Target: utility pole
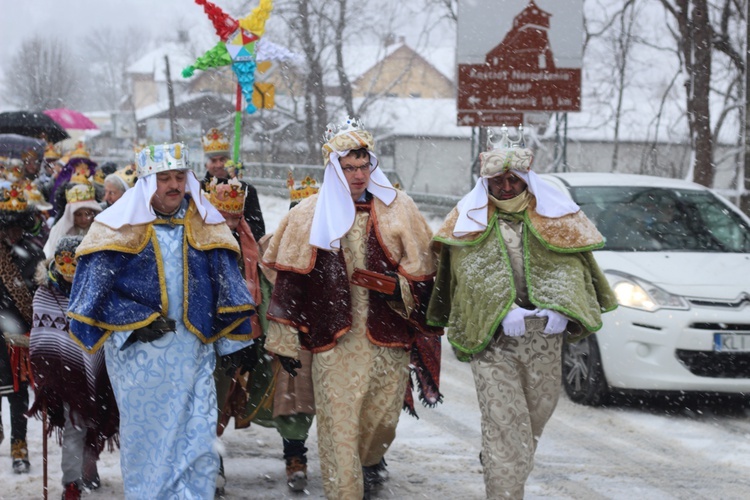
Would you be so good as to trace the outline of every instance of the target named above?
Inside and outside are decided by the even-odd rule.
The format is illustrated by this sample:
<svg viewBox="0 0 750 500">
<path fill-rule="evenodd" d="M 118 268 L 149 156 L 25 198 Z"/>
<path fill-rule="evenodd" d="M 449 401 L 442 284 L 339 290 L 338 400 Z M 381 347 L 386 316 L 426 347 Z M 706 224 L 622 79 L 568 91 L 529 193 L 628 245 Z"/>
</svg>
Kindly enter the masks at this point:
<svg viewBox="0 0 750 500">
<path fill-rule="evenodd" d="M 169 58 L 166 54 L 165 57 L 166 78 L 168 95 L 169 109 L 170 138 L 170 142 L 176 142 L 176 113 L 174 99 L 174 92 L 170 72 Z"/>
</svg>

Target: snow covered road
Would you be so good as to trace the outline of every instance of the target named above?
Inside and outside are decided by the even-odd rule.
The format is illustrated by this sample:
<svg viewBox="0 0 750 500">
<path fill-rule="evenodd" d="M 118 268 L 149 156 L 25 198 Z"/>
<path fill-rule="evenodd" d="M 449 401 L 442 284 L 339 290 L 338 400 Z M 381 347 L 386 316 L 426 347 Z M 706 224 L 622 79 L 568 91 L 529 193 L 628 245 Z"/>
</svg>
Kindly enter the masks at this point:
<svg viewBox="0 0 750 500">
<path fill-rule="evenodd" d="M 693 402 L 689 410 L 667 405 L 660 401 L 624 402 L 603 409 L 578 406 L 563 396 L 540 442 L 534 470 L 527 486 L 527 499 L 585 500 L 750 499 L 750 410 L 718 404 L 703 406 Z M 450 500 L 484 498 L 484 488 L 478 456 L 480 448 L 479 412 L 469 365 L 458 361 L 446 344 L 444 351 L 441 387 L 446 401 L 435 409 L 418 407 L 419 421 L 403 413 L 396 439 L 386 457 L 391 478 L 377 498 Z M 314 425 L 309 441 L 310 485 L 308 494 L 291 495 L 286 488 L 281 440 L 274 430 L 254 426 L 241 430 L 228 429 L 223 438 L 227 482 L 227 499 L 323 498 Z M 30 475 L 13 475 L 8 444 L 10 429 L 8 401 L 3 399 L 2 420 L 7 438 L 0 447 L 0 499 L 36 499 L 42 497 L 42 435 L 40 421 L 29 421 Z M 104 452 L 99 465 L 102 489 L 83 498 L 122 498 L 122 482 L 119 469 L 119 453 Z M 49 443 L 49 498 L 60 497 L 60 448 L 52 438 Z M 261 195 L 261 203 L 269 232 L 275 228 L 288 205 L 288 200 Z"/>
</svg>

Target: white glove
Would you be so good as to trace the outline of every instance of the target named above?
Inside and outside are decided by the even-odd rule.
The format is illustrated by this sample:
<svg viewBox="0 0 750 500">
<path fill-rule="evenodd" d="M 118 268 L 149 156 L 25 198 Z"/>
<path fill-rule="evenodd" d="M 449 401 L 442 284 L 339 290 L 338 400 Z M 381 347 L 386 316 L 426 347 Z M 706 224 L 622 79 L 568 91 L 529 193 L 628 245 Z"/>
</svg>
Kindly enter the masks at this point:
<svg viewBox="0 0 750 500">
<path fill-rule="evenodd" d="M 547 317 L 548 321 L 543 333 L 548 334 L 561 334 L 565 329 L 569 319 L 564 315 L 553 310 L 543 309 L 538 312 L 537 317 Z"/>
<path fill-rule="evenodd" d="M 526 331 L 525 322 L 525 317 L 535 315 L 538 311 L 538 309 L 529 310 L 518 307 L 520 308 L 513 309 L 508 313 L 502 321 L 502 327 L 505 335 L 515 337 L 524 335 Z"/>
</svg>

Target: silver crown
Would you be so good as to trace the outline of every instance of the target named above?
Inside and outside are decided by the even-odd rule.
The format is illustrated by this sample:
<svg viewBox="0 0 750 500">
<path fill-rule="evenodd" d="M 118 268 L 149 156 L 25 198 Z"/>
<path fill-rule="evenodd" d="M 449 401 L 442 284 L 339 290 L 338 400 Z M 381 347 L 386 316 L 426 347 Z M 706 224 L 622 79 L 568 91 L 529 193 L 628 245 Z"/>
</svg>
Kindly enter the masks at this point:
<svg viewBox="0 0 750 500">
<path fill-rule="evenodd" d="M 360 119 L 347 116 L 345 120 L 338 124 L 332 122 L 327 125 L 324 135 L 324 142 L 327 142 L 336 136 L 353 131 L 362 130 L 365 128 L 363 123 Z"/>
<path fill-rule="evenodd" d="M 184 170 L 189 169 L 188 158 L 188 147 L 182 143 L 173 143 L 175 144 L 150 145 L 139 151 L 136 155 L 137 172 L 139 178 L 152 174 L 165 171 L 180 169 Z"/>
<path fill-rule="evenodd" d="M 510 139 L 508 129 L 504 124 L 501 129 L 501 133 L 499 139 L 495 140 L 494 137 L 494 132 L 490 129 L 488 131 L 487 146 L 487 150 L 490 151 L 494 149 L 505 149 L 524 148 L 526 147 L 525 143 L 524 130 L 523 125 L 518 125 L 518 139 L 514 140 Z"/>
</svg>

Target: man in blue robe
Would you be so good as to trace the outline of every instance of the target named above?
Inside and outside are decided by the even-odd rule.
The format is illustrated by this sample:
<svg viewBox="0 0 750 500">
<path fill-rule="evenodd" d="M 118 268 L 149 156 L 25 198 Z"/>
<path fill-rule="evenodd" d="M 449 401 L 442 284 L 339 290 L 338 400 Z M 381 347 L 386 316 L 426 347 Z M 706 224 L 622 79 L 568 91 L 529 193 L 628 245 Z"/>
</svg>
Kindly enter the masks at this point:
<svg viewBox="0 0 750 500">
<path fill-rule="evenodd" d="M 120 412 L 121 467 L 126 498 L 213 498 L 219 466 L 219 456 L 215 448 L 217 413 L 216 391 L 213 375 L 217 354 L 228 357 L 237 366 L 248 368 L 247 348 L 252 344 L 250 320 L 255 306 L 236 263 L 239 247 L 219 212 L 200 194 L 199 183 L 188 167 L 186 146 L 179 144 L 148 146 L 137 155 L 138 181 L 116 204 L 98 215 L 77 251 L 78 264 L 68 310 L 72 335 L 88 353 L 104 347 L 107 367 Z"/>
</svg>

